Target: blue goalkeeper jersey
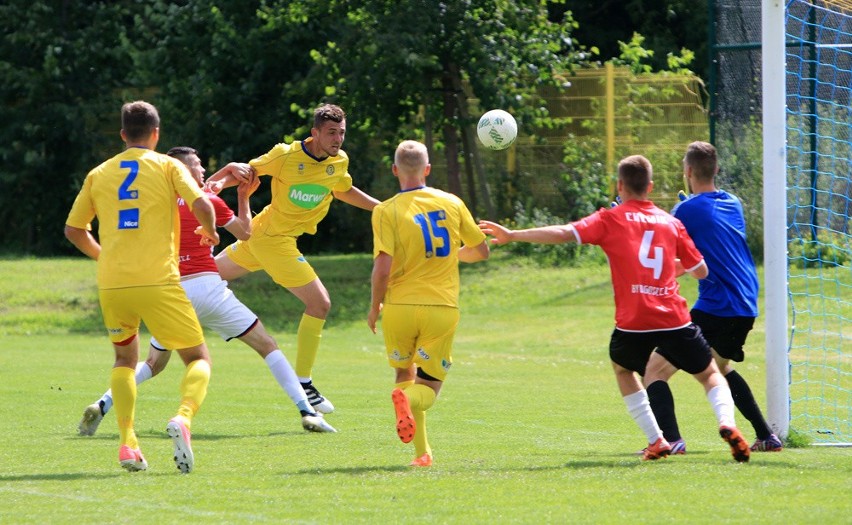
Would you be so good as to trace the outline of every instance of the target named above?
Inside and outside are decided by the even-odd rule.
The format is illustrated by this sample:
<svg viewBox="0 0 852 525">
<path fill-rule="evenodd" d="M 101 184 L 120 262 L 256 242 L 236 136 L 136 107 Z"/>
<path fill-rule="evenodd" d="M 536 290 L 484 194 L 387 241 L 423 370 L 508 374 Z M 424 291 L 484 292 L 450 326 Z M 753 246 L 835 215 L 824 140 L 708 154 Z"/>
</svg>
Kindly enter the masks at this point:
<svg viewBox="0 0 852 525">
<path fill-rule="evenodd" d="M 756 317 L 758 313 L 757 301 L 759 284 L 753 259 L 746 241 L 746 226 L 742 205 L 737 197 L 724 191 L 719 191 L 696 194 L 676 205 L 671 213 L 682 222 L 707 263 L 710 275 L 699 281 L 699 296 L 693 308 L 719 317 Z"/>
</svg>

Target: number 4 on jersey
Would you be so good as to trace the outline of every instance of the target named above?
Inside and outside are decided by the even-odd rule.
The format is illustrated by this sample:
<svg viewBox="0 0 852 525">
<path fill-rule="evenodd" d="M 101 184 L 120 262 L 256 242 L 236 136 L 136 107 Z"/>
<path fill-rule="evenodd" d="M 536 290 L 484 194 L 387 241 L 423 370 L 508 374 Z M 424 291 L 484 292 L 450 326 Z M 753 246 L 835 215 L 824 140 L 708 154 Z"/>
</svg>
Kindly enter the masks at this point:
<svg viewBox="0 0 852 525">
<path fill-rule="evenodd" d="M 663 248 L 659 246 L 653 248 L 653 256 L 649 256 L 654 235 L 654 230 L 645 230 L 642 241 L 638 254 L 640 263 L 642 266 L 653 270 L 653 279 L 659 279 L 663 266 Z"/>
</svg>

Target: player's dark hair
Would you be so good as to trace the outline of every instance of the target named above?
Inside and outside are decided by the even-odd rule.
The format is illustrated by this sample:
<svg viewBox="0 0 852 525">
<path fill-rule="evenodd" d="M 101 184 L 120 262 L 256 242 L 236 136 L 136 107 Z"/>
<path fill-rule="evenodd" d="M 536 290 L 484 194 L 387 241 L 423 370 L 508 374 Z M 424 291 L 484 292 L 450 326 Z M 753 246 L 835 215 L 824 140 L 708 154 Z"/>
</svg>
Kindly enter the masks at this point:
<svg viewBox="0 0 852 525">
<path fill-rule="evenodd" d="M 717 153 L 716 148 L 711 144 L 706 142 L 694 141 L 688 147 L 684 159 L 684 164 L 692 168 L 692 173 L 695 178 L 703 182 L 708 182 L 712 181 L 717 171 Z"/>
<path fill-rule="evenodd" d="M 160 118 L 157 110 L 152 104 L 142 101 L 127 102 L 122 106 L 121 115 L 121 124 L 127 140 L 131 142 L 143 140 L 149 137 L 160 124 Z"/>
<path fill-rule="evenodd" d="M 644 195 L 648 190 L 649 185 L 652 179 L 653 170 L 650 161 L 642 155 L 634 155 L 625 158 L 620 161 L 618 167 L 618 177 L 622 180 L 626 187 L 632 194 L 639 195 Z"/>
<path fill-rule="evenodd" d="M 194 155 L 198 156 L 198 151 L 193 148 L 184 146 L 178 146 L 172 148 L 168 150 L 167 154 L 168 156 L 176 158 L 185 164 L 189 164 L 187 162 L 189 155 Z"/>
<path fill-rule="evenodd" d="M 326 104 L 317 108 L 314 113 L 314 121 L 313 128 L 320 128 L 325 122 L 332 121 L 338 123 L 345 121 L 346 115 L 342 108 L 336 105 L 330 104 Z"/>
</svg>

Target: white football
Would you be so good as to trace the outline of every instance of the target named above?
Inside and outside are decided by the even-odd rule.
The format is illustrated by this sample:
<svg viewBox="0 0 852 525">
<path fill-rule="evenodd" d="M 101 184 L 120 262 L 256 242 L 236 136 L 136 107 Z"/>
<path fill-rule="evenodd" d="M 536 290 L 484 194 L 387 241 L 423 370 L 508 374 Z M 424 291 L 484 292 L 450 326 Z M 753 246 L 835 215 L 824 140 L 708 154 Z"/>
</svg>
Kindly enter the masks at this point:
<svg viewBox="0 0 852 525">
<path fill-rule="evenodd" d="M 477 132 L 480 142 L 487 148 L 493 150 L 502 150 L 508 148 L 515 140 L 517 136 L 517 124 L 513 116 L 504 110 L 494 109 L 487 112 L 480 117 L 477 127 Z"/>
</svg>

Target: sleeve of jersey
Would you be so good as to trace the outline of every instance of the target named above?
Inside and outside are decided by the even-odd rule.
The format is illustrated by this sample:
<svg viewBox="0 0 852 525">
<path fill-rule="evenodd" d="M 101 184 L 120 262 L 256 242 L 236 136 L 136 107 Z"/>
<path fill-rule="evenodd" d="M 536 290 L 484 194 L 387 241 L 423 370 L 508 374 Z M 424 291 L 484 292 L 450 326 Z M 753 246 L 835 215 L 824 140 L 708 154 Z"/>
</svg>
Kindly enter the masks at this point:
<svg viewBox="0 0 852 525">
<path fill-rule="evenodd" d="M 217 195 L 208 193 L 207 195 L 214 207 L 216 215 L 216 226 L 222 227 L 228 224 L 233 219 L 235 214 L 227 204 Z"/>
<path fill-rule="evenodd" d="M 382 251 L 392 256 L 394 255 L 394 239 L 393 226 L 389 218 L 389 214 L 385 212 L 385 206 L 376 206 L 373 211 L 371 218 L 374 241 L 373 258 L 377 257 Z"/>
<path fill-rule="evenodd" d="M 91 174 L 86 177 L 83 185 L 74 202 L 66 220 L 66 225 L 77 228 L 91 230 L 91 222 L 96 213 L 94 205 L 91 198 L 91 187 L 92 183 Z"/>
<path fill-rule="evenodd" d="M 680 221 L 676 221 L 675 225 L 678 230 L 678 243 L 677 254 L 683 266 L 687 271 L 691 271 L 697 267 L 703 260 L 703 256 L 696 247 L 693 241 Z"/>
<path fill-rule="evenodd" d="M 267 153 L 248 162 L 257 172 L 257 176 L 275 176 L 280 173 L 286 158 L 292 149 L 292 145 L 282 143 L 275 146 Z"/>
<path fill-rule="evenodd" d="M 346 192 L 350 190 L 353 186 L 353 180 L 351 176 L 347 171 L 341 179 L 337 182 L 333 188 L 334 191 L 341 192 Z"/>
<path fill-rule="evenodd" d="M 586 244 L 599 245 L 603 240 L 605 233 L 605 225 L 602 219 L 603 215 L 606 211 L 602 209 L 588 216 L 570 224 L 574 232 L 577 244 Z"/>
<path fill-rule="evenodd" d="M 477 246 L 483 242 L 486 238 L 486 235 L 481 231 L 469 210 L 463 202 L 459 201 L 460 223 L 460 236 L 464 245 L 469 246 Z"/>
<path fill-rule="evenodd" d="M 168 165 L 167 169 L 172 179 L 176 191 L 180 197 L 184 199 L 191 210 L 194 201 L 205 194 L 190 174 L 188 170 L 180 161 L 175 160 Z"/>
</svg>

